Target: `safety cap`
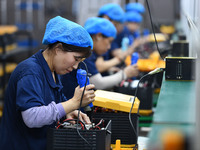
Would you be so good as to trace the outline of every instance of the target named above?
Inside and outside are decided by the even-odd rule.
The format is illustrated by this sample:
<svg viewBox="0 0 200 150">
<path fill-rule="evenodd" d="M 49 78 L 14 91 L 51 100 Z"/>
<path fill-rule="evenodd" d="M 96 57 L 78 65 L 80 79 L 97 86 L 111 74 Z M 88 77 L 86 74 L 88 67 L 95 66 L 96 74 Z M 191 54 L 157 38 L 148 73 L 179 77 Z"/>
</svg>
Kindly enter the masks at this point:
<svg viewBox="0 0 200 150">
<path fill-rule="evenodd" d="M 113 23 L 106 19 L 97 17 L 92 17 L 88 19 L 85 23 L 84 27 L 90 35 L 91 34 L 95 34 L 100 33 L 107 37 L 111 37 L 115 38 L 116 36 L 117 31 L 116 30 L 115 25 L 114 27 Z"/>
<path fill-rule="evenodd" d="M 99 9 L 98 16 L 106 15 L 112 20 L 123 23 L 124 21 L 124 12 L 122 8 L 120 7 L 121 6 L 115 3 L 110 3 L 108 4 L 107 4 L 103 6 Z"/>
<path fill-rule="evenodd" d="M 45 32 L 42 43 L 46 45 L 55 43 L 56 42 L 63 42 L 63 43 L 81 47 L 88 47 L 90 46 L 92 50 L 93 48 L 93 42 L 91 37 L 87 31 L 81 26 L 76 23 L 64 18 L 60 16 L 58 16 L 53 18 L 47 23 Z"/>
<path fill-rule="evenodd" d="M 135 11 L 139 13 L 144 13 L 145 12 L 145 8 L 144 7 L 141 3 L 136 2 L 134 3 L 128 3 L 125 7 L 126 12 L 133 11 Z"/>
<path fill-rule="evenodd" d="M 125 22 L 130 22 L 141 23 L 142 21 L 142 17 L 139 13 L 135 12 L 126 12 L 125 15 Z"/>
</svg>

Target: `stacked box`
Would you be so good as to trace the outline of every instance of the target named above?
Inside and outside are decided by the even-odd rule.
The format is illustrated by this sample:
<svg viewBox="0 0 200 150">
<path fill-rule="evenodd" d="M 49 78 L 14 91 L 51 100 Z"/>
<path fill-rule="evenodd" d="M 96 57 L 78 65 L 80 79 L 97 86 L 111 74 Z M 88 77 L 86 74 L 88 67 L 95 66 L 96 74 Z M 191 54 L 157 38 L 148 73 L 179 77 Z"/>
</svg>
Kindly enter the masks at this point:
<svg viewBox="0 0 200 150">
<path fill-rule="evenodd" d="M 76 129 L 72 128 L 60 129 L 53 128 L 49 128 L 47 134 L 47 150 L 90 150 L 88 149 L 97 150 L 110 150 L 111 138 L 111 121 L 105 120 L 104 125 L 106 126 L 103 128 L 100 129 L 102 130 L 83 130 L 79 129 L 80 135 L 78 133 Z M 84 137 L 86 141 L 83 140 L 80 136 Z M 96 118 L 95 121 L 97 120 Z"/>
</svg>

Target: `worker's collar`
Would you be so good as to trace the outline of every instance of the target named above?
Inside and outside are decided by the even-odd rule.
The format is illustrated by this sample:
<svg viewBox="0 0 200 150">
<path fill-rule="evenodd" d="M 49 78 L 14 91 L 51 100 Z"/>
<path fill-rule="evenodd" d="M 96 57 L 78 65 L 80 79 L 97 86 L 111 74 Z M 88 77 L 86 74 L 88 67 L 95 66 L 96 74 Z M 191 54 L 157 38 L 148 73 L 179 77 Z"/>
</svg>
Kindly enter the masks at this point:
<svg viewBox="0 0 200 150">
<path fill-rule="evenodd" d="M 53 78 L 52 73 L 47 63 L 42 54 L 42 52 L 45 50 L 41 50 L 37 53 L 35 54 L 37 55 L 35 55 L 42 68 L 44 72 L 46 77 L 49 84 L 52 88 L 58 88 L 59 90 L 60 91 L 63 87 L 59 78 L 58 77 L 57 73 L 53 73 L 55 74 L 56 83 L 55 83 Z"/>
</svg>

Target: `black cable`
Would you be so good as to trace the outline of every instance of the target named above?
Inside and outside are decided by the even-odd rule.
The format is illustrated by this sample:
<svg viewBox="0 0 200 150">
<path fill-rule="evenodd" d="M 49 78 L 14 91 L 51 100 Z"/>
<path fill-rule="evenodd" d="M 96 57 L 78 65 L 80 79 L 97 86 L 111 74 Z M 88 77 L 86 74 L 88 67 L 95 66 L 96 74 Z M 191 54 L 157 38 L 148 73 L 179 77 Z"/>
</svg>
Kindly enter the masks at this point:
<svg viewBox="0 0 200 150">
<path fill-rule="evenodd" d="M 78 112 L 77 125 L 76 129 L 78 134 L 91 148 L 93 150 L 93 148 L 91 144 L 80 134 L 78 127 L 79 118 L 81 106 L 82 104 L 83 97 L 87 83 L 88 77 L 88 69 L 86 64 L 84 64 L 86 63 L 82 61 L 82 62 L 84 65 L 87 73 L 86 76 L 86 80 L 82 94 L 80 102 L 80 106 Z"/>
<path fill-rule="evenodd" d="M 134 133 L 137 139 L 138 135 L 132 121 L 131 117 L 131 113 L 134 105 L 135 99 L 136 98 L 139 85 L 139 84 L 143 78 L 144 78 L 150 74 L 145 74 L 147 75 L 142 76 L 139 81 L 136 88 L 133 101 L 132 100 L 132 104 L 129 114 L 129 120 Z M 138 107 L 138 109 L 139 109 L 139 108 Z"/>
<path fill-rule="evenodd" d="M 166 69 L 162 68 L 157 68 L 147 74 L 143 75 L 138 82 L 135 92 L 133 102 L 132 100 L 132 104 L 129 114 L 129 120 L 134 133 L 136 136 L 137 137 L 138 137 L 137 133 L 133 125 L 131 118 L 131 114 L 134 104 L 136 96 L 137 98 L 137 93 L 139 85 L 143 78 L 148 77 L 146 76 L 150 76 L 156 74 L 160 72 L 162 72 Z"/>
<path fill-rule="evenodd" d="M 161 58 L 164 60 L 163 55 L 162 57 L 161 52 L 158 46 L 157 40 L 156 37 L 154 28 L 152 18 L 150 9 L 149 5 L 148 0 L 146 0 L 146 2 L 149 14 L 150 18 L 151 25 L 154 37 L 156 46 Z"/>
</svg>

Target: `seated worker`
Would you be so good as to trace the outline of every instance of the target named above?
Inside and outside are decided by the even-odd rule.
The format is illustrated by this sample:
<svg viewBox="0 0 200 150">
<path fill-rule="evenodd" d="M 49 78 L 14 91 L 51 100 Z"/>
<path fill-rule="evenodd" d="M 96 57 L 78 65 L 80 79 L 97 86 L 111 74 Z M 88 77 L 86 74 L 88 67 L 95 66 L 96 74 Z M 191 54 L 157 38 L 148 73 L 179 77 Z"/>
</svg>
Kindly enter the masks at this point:
<svg viewBox="0 0 200 150">
<path fill-rule="evenodd" d="M 139 15 L 143 15 L 145 12 L 145 7 L 143 6 L 144 5 L 138 2 L 131 2 L 133 3 L 129 3 L 125 5 L 125 11 L 128 12 L 135 12 L 141 14 Z M 140 31 L 143 35 L 143 39 L 142 37 L 143 43 L 142 44 L 146 43 L 147 41 L 147 39 L 146 39 L 149 34 L 149 29 L 145 28 L 141 30 L 140 28 Z"/>
<path fill-rule="evenodd" d="M 114 3 L 110 3 L 103 6 L 99 9 L 98 16 L 109 20 L 113 23 L 116 28 L 118 34 L 119 33 L 123 30 L 124 15 L 124 12 L 120 5 Z M 114 49 L 118 48 L 118 46 L 116 46 L 114 42 L 112 42 L 111 47 L 105 54 L 97 59 L 96 64 L 97 68 L 100 73 L 107 71 L 110 69 L 114 67 L 116 69 L 114 66 L 118 65 L 119 64 L 125 59 L 126 55 L 125 53 L 117 54 L 112 54 Z"/>
<path fill-rule="evenodd" d="M 87 20 L 84 27 L 90 34 L 93 40 L 94 45 L 93 47 L 93 51 L 92 55 L 88 58 L 83 61 L 87 64 L 88 71 L 91 75 L 90 79 L 89 77 L 90 83 L 95 84 L 95 88 L 98 89 L 108 89 L 113 87 L 118 84 L 124 79 L 133 77 L 138 75 L 138 72 L 137 65 L 129 66 L 113 75 L 107 76 L 102 77 L 102 76 L 97 69 L 96 66 L 95 62 L 97 59 L 99 57 L 107 51 L 110 47 L 112 40 L 115 38 L 116 34 L 116 30 L 114 26 L 109 20 L 102 18 L 96 17 L 92 17 Z M 67 89 L 72 90 L 70 93 L 73 93 L 73 90 L 78 84 L 76 78 L 76 71 L 74 71 L 69 74 L 68 74 L 61 76 L 61 80 L 64 87 L 63 90 L 64 95 L 69 98 L 73 96 L 66 92 L 69 90 Z M 86 68 L 81 66 L 82 70 Z"/>
<path fill-rule="evenodd" d="M 135 48 L 138 46 L 138 42 L 136 42 L 133 44 L 129 46 L 127 51 L 123 51 L 121 48 L 121 42 L 120 45 L 117 38 L 111 43 L 111 47 L 103 56 L 99 57 L 98 58 L 96 62 L 96 66 L 99 72 L 103 74 L 101 75 L 108 75 L 107 71 L 111 69 L 113 70 L 111 71 L 119 71 L 119 69 L 115 66 L 122 63 L 126 57 L 127 56 L 133 53 Z M 117 4 L 110 3 L 103 6 L 99 9 L 98 16 L 101 17 L 105 18 L 111 21 L 115 26 L 117 30 L 117 34 L 119 34 L 122 32 L 123 28 L 124 17 L 124 12 L 121 7 Z"/>
<path fill-rule="evenodd" d="M 136 44 L 141 44 L 140 35 L 140 30 L 139 32 L 140 24 L 142 21 L 142 17 L 139 13 L 135 12 L 126 12 L 125 15 L 124 19 L 125 21 L 124 27 L 122 32 L 118 34 L 115 40 L 116 44 L 118 44 L 122 49 L 122 50 L 126 51 L 128 47 L 129 46 L 133 44 L 135 43 L 133 42 L 140 42 Z M 123 45 L 125 39 L 126 41 L 127 39 L 127 45 Z"/>
<path fill-rule="evenodd" d="M 106 52 L 107 52 L 110 47 L 111 43 L 114 39 L 116 35 L 116 30 L 114 26 L 111 22 L 106 19 L 102 18 L 95 17 L 87 20 L 84 26 L 84 27 L 92 37 L 94 46 L 92 55 L 84 61 L 87 65 L 88 69 L 88 72 L 92 75 L 90 78 L 90 83 L 95 84 L 96 89 L 109 89 L 120 83 L 123 79 L 134 77 L 138 75 L 138 72 L 137 65 L 129 66 L 125 67 L 124 70 L 120 70 L 120 71 L 112 75 L 102 77 L 102 76 L 97 69 L 95 63 L 97 58 Z"/>
<path fill-rule="evenodd" d="M 3 114 L 0 126 L 0 150 L 42 150 L 46 149 L 46 143 L 47 129 L 50 127 L 55 127 L 57 121 L 66 116 L 68 118 L 77 118 L 78 114 L 78 109 L 80 105 L 81 98 L 84 88 L 76 87 L 73 98 L 67 100 L 62 91 L 62 85 L 60 79 L 60 75 L 68 73 L 77 68 L 78 64 L 84 59 L 90 56 L 93 46 L 93 42 L 87 31 L 81 26 L 73 22 L 59 16 L 53 18 L 48 22 L 43 39 L 43 44 L 47 45 L 46 49 L 38 51 L 36 54 L 18 64 L 18 65 L 11 75 L 6 91 L 3 110 Z M 90 84 L 86 88 L 82 101 L 82 106 L 85 106 L 94 101 L 94 90 L 95 86 Z M 86 123 L 91 123 L 87 115 L 80 112 L 79 118 Z"/>
</svg>

